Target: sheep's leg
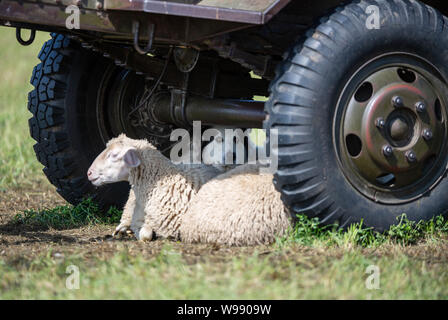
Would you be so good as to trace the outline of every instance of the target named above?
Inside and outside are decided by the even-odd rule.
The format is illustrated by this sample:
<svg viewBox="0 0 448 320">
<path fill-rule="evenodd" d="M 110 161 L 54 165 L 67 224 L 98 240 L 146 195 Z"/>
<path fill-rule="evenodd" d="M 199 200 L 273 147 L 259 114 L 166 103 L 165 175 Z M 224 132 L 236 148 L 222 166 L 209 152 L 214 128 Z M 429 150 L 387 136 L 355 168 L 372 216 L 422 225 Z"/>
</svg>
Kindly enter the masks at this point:
<svg viewBox="0 0 448 320">
<path fill-rule="evenodd" d="M 149 215 L 146 215 L 145 220 L 139 231 L 137 238 L 141 241 L 151 241 L 153 237 L 153 229 L 150 224 L 150 222 Z"/>
<path fill-rule="evenodd" d="M 134 191 L 131 189 L 130 191 L 128 200 L 123 210 L 123 213 L 121 218 L 120 223 L 116 228 L 113 234 L 114 237 L 118 235 L 123 235 L 129 231 L 131 230 L 131 225 L 134 213 L 135 213 L 136 207 L 136 200 Z"/>
<path fill-rule="evenodd" d="M 147 200 L 145 208 L 141 211 L 141 214 L 139 222 L 139 229 L 134 231 L 135 234 L 137 239 L 141 241 L 151 241 L 153 237 L 154 233 L 153 229 L 154 230 L 152 222 L 153 215 L 151 213 L 155 211 L 157 206 L 154 206 L 152 199 L 148 201 Z"/>
<path fill-rule="evenodd" d="M 137 239 L 140 239 L 139 234 L 145 221 L 145 214 L 144 209 L 141 205 L 140 202 L 136 202 L 136 206 L 135 207 L 133 217 L 132 215 L 131 227 L 130 227 Z"/>
</svg>

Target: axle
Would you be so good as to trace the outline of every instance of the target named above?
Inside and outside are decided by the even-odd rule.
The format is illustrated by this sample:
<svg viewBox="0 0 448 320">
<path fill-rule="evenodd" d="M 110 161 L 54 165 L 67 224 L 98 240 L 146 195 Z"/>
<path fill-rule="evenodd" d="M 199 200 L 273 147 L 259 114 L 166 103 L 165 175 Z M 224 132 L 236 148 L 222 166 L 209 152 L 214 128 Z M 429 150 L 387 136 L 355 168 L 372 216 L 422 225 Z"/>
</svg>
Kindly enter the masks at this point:
<svg viewBox="0 0 448 320">
<path fill-rule="evenodd" d="M 209 99 L 197 96 L 190 96 L 184 100 L 180 95 L 177 99 L 173 94 L 164 93 L 151 103 L 152 112 L 155 120 L 162 123 L 166 123 L 175 124 L 182 127 L 189 126 L 194 121 L 200 121 L 204 124 L 241 128 L 262 128 L 262 123 L 265 118 L 264 107 L 264 102 L 248 100 L 218 99 Z"/>
</svg>

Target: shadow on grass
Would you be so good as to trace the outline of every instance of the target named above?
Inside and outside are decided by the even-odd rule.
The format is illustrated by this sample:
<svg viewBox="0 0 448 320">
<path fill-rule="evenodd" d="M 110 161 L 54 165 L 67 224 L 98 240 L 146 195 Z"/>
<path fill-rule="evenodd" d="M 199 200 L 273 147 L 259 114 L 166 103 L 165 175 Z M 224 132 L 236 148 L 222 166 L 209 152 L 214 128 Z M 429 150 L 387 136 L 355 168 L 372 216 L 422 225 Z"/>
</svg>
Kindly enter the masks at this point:
<svg viewBox="0 0 448 320">
<path fill-rule="evenodd" d="M 102 212 L 94 201 L 88 199 L 75 206 L 68 205 L 60 206 L 51 209 L 35 210 L 27 210 L 22 213 L 15 216 L 7 223 L 0 226 L 0 234 L 15 235 L 25 235 L 32 232 L 34 236 L 37 236 L 36 232 L 43 232 L 50 229 L 61 230 L 66 230 L 78 228 L 84 226 L 89 226 L 103 224 L 115 224 L 119 222 L 122 212 L 112 207 L 106 213 Z M 52 239 L 57 235 L 51 235 Z"/>
<path fill-rule="evenodd" d="M 300 214 L 295 220 L 295 226 L 289 235 L 278 240 L 278 244 L 282 245 L 290 243 L 295 243 L 307 246 L 312 246 L 318 242 L 330 246 L 347 246 L 376 247 L 387 242 L 403 245 L 411 245 L 428 238 L 439 239 L 446 239 L 448 235 L 448 219 L 442 216 L 435 217 L 428 221 L 413 222 L 408 220 L 405 214 L 400 216 L 396 224 L 382 234 L 366 227 L 362 223 L 354 224 L 343 230 L 336 225 L 322 226 L 317 218 L 309 218 Z M 67 230 L 79 228 L 84 226 L 105 225 L 114 225 L 119 223 L 122 212 L 113 207 L 106 212 L 102 212 L 94 201 L 88 199 L 75 206 L 68 205 L 58 206 L 52 209 L 34 210 L 29 210 L 17 215 L 7 223 L 0 226 L 0 234 L 26 237 L 28 241 L 44 242 L 48 241 L 53 242 L 74 242 L 79 240 L 75 237 L 45 232 L 51 229 L 60 230 Z"/>
<path fill-rule="evenodd" d="M 21 236 L 27 239 L 17 239 L 12 241 L 0 240 L 0 245 L 4 244 L 9 246 L 14 245 L 18 245 L 26 243 L 59 243 L 63 242 L 68 243 L 72 243 L 79 242 L 78 237 L 74 236 L 70 236 L 51 233 L 46 233 L 45 230 L 40 230 L 36 227 L 33 228 L 28 226 L 25 228 L 17 228 L 17 226 L 14 227 L 11 223 L 0 226 L 0 234 L 12 236 Z"/>
</svg>

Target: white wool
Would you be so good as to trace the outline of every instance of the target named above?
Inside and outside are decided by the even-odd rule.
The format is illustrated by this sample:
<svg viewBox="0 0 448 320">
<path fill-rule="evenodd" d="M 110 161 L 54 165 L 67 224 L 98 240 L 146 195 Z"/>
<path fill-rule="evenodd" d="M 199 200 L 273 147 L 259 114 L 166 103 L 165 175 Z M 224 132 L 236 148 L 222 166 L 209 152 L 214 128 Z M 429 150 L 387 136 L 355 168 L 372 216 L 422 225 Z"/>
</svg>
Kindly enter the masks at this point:
<svg viewBox="0 0 448 320">
<path fill-rule="evenodd" d="M 108 142 L 106 149 L 91 166 L 97 171 L 106 166 L 107 149 L 126 150 L 132 148 L 140 160 L 138 166 L 129 168 L 128 180 L 131 185 L 131 189 L 117 232 L 123 232 L 130 228 L 139 240 L 151 240 L 155 235 L 159 237 L 177 239 L 187 242 L 217 243 L 227 245 L 248 245 L 265 244 L 273 242 L 277 236 L 283 235 L 291 225 L 290 217 L 272 183 L 272 175 L 259 173 L 257 167 L 250 165 L 242 165 L 218 176 L 220 171 L 213 167 L 204 165 L 199 166 L 175 165 L 145 140 L 134 140 L 122 135 Z"/>
</svg>

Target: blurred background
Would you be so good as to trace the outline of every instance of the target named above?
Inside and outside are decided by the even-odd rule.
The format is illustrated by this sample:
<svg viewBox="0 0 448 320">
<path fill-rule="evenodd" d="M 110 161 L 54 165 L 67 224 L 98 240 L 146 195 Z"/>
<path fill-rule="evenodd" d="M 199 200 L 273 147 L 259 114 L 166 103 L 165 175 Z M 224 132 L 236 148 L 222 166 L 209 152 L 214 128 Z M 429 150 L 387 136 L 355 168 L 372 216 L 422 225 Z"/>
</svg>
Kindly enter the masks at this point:
<svg viewBox="0 0 448 320">
<path fill-rule="evenodd" d="M 50 186 L 41 170 L 42 166 L 35 157 L 33 149 L 34 141 L 29 134 L 28 121 L 31 115 L 27 108 L 27 96 L 32 87 L 29 81 L 34 67 L 39 61 L 37 56 L 43 43 L 49 38 L 49 33 L 37 32 L 35 41 L 29 46 L 25 47 L 16 42 L 15 29 L 2 27 L 0 31 L 0 143 L 0 190 L 15 187 L 29 187 Z M 28 35 L 24 29 L 24 38 L 27 39 Z"/>
</svg>

